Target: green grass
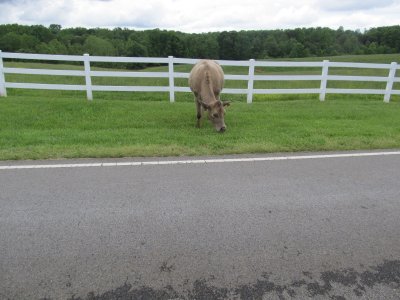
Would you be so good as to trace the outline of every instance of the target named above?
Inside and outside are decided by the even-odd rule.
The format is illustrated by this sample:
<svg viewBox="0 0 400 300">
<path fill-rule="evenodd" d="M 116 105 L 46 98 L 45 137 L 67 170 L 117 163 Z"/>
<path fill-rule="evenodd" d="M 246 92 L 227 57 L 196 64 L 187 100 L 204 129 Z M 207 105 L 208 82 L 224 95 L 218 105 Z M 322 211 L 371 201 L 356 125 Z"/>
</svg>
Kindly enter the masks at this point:
<svg viewBox="0 0 400 300">
<path fill-rule="evenodd" d="M 18 159 L 97 157 L 153 156 L 197 155 L 293 151 L 305 151 L 396 148 L 400 148 L 400 106 L 398 101 L 387 104 L 374 100 L 336 99 L 324 102 L 305 100 L 259 102 L 249 105 L 242 102 L 233 103 L 226 115 L 227 133 L 217 134 L 206 119 L 201 129 L 195 127 L 195 107 L 193 103 L 185 102 L 171 104 L 167 102 L 149 101 L 100 100 L 91 102 L 66 98 L 45 98 L 12 96 L 0 101 L 0 156 L 1 160 Z"/>
<path fill-rule="evenodd" d="M 87 101 L 85 92 L 29 90 L 8 89 L 8 98 L 0 98 L 0 160 L 94 157 L 208 155 L 243 153 L 257 153 L 289 151 L 309 151 L 400 148 L 400 97 L 393 96 L 389 104 L 383 103 L 383 96 L 337 95 L 327 95 L 326 102 L 320 102 L 317 95 L 256 95 L 252 105 L 246 104 L 245 95 L 223 95 L 223 98 L 230 98 L 234 103 L 227 109 L 226 122 L 228 129 L 224 134 L 216 133 L 208 121 L 204 119 L 202 128 L 196 128 L 195 104 L 190 93 L 176 93 L 177 102 L 171 105 L 167 93 L 142 93 L 94 92 L 94 102 Z M 60 78 L 53 76 L 7 75 L 7 81 L 13 81 L 84 84 L 83 79 L 71 77 Z M 6 62 L 6 66 L 12 66 L 80 69 L 80 66 L 29 64 Z M 100 84 L 138 84 L 134 79 L 98 78 Z M 383 57 L 384 56 L 369 56 L 369 62 L 389 62 L 398 59 L 400 55 Z M 265 74 L 281 74 L 285 72 L 295 74 L 299 70 L 261 69 L 255 71 Z M 244 71 L 233 67 L 225 72 L 232 74 Z M 180 72 L 191 69 L 185 65 L 177 67 Z M 233 86 L 240 87 L 241 82 L 232 82 Z M 166 67 L 158 67 L 151 70 L 160 71 Z M 358 61 L 352 56 L 349 61 Z M 288 87 L 297 87 L 295 82 Z M 311 74 L 316 70 L 306 70 Z M 359 61 L 368 58 L 358 57 Z M 181 84 L 186 84 L 184 79 Z"/>
</svg>

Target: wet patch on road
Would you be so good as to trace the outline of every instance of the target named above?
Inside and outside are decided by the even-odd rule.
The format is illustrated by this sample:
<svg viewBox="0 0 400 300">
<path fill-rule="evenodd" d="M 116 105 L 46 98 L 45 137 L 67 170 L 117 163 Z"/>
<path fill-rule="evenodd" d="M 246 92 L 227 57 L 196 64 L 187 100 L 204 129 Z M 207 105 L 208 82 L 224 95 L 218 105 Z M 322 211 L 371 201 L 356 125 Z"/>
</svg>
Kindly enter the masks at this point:
<svg viewBox="0 0 400 300">
<path fill-rule="evenodd" d="M 303 272 L 304 278 L 289 283 L 284 285 L 276 283 L 270 279 L 271 275 L 266 273 L 256 282 L 243 285 L 233 288 L 217 287 L 212 285 L 205 279 L 195 281 L 190 289 L 183 294 L 174 290 L 172 286 L 167 286 L 161 289 L 155 289 L 146 286 L 134 287 L 130 284 L 126 283 L 120 287 L 102 294 L 89 293 L 86 297 L 73 297 L 67 300 L 108 300 L 117 299 L 121 300 L 136 299 L 141 299 L 145 300 L 150 299 L 164 300 L 171 299 L 194 299 L 198 300 L 229 299 L 263 299 L 263 297 L 274 296 L 280 299 L 294 299 L 302 295 L 306 295 L 309 297 L 315 297 L 331 299 L 347 299 L 343 292 L 345 290 L 350 291 L 352 297 L 360 297 L 364 295 L 371 289 L 379 285 L 390 287 L 394 291 L 400 296 L 400 260 L 387 261 L 377 266 L 371 266 L 361 273 L 352 269 L 337 270 L 322 272 L 316 276 L 309 272 Z"/>
</svg>

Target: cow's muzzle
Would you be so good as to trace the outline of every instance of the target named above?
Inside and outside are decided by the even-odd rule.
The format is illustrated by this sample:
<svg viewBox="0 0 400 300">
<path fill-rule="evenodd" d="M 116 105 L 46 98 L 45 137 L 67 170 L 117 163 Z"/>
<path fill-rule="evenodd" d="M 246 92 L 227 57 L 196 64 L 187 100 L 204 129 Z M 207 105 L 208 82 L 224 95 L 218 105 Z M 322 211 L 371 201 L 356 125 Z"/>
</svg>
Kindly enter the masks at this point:
<svg viewBox="0 0 400 300">
<path fill-rule="evenodd" d="M 220 128 L 219 132 L 221 133 L 225 132 L 226 128 L 225 126 L 224 126 Z"/>
</svg>

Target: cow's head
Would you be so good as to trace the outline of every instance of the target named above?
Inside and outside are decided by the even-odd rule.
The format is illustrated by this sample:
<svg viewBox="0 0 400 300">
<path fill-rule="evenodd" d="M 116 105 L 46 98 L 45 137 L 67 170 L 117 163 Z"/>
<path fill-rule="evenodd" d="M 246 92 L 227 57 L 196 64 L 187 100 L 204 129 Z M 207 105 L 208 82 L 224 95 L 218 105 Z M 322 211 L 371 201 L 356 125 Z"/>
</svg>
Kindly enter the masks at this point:
<svg viewBox="0 0 400 300">
<path fill-rule="evenodd" d="M 212 123 L 217 131 L 223 133 L 227 128 L 224 121 L 225 110 L 224 107 L 230 105 L 230 101 L 224 101 L 222 102 L 219 100 L 216 101 L 209 104 L 202 103 L 204 108 L 208 111 L 209 119 Z"/>
</svg>

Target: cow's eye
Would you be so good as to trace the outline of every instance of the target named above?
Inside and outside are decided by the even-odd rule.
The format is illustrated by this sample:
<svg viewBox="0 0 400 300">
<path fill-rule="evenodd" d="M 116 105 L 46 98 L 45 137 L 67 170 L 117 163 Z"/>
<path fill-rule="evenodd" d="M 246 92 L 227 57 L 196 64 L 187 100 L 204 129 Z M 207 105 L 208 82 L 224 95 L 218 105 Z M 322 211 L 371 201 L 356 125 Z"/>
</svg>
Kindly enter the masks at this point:
<svg viewBox="0 0 400 300">
<path fill-rule="evenodd" d="M 214 118 L 218 118 L 218 116 L 219 118 L 218 113 L 214 113 L 213 116 Z"/>
</svg>

